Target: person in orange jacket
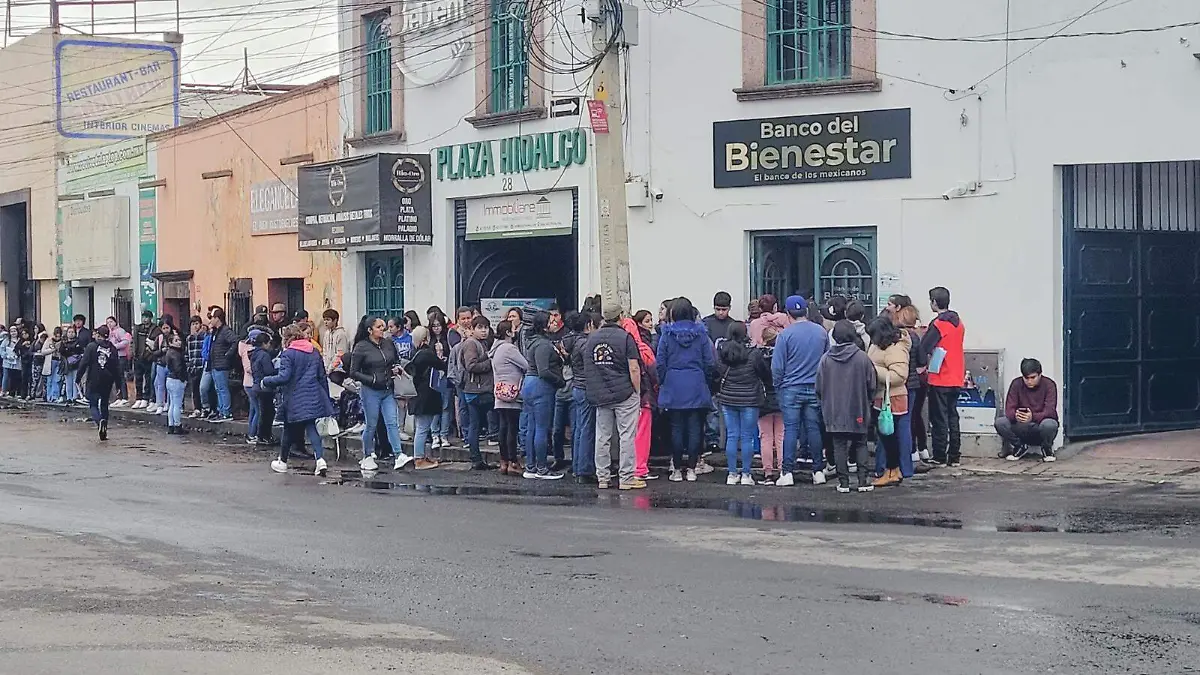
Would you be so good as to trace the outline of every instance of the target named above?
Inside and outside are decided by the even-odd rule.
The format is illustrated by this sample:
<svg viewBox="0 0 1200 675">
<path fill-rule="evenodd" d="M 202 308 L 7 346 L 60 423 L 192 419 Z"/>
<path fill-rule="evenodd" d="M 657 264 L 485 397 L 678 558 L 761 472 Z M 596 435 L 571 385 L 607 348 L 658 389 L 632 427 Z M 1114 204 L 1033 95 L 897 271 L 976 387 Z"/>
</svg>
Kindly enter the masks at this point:
<svg viewBox="0 0 1200 675">
<path fill-rule="evenodd" d="M 965 379 L 965 357 L 964 348 L 965 326 L 957 313 L 950 309 L 950 291 L 944 287 L 935 287 L 929 291 L 931 308 L 936 315 L 921 341 L 920 348 L 928 363 L 929 409 L 932 432 L 932 464 L 961 465 L 961 440 L 957 400 Z"/>
</svg>

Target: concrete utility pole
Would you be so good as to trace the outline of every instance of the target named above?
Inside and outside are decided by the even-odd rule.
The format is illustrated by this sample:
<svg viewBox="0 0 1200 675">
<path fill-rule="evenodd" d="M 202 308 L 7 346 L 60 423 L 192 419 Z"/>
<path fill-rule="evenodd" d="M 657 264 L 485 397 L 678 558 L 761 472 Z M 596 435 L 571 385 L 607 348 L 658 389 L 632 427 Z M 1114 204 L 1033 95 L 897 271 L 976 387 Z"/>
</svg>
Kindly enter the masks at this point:
<svg viewBox="0 0 1200 675">
<path fill-rule="evenodd" d="M 627 312 L 631 310 L 630 262 L 625 185 L 626 181 L 622 127 L 623 99 L 620 71 L 620 53 L 623 37 L 619 36 L 612 46 L 608 48 L 593 78 L 593 99 L 602 103 L 607 113 L 607 133 L 595 133 L 595 159 L 597 176 L 598 228 L 601 277 L 601 294 L 604 302 L 618 302 Z M 617 0 L 601 0 L 600 20 L 594 26 L 593 39 L 598 49 L 604 49 L 613 31 L 620 32 L 619 15 L 615 7 Z"/>
</svg>

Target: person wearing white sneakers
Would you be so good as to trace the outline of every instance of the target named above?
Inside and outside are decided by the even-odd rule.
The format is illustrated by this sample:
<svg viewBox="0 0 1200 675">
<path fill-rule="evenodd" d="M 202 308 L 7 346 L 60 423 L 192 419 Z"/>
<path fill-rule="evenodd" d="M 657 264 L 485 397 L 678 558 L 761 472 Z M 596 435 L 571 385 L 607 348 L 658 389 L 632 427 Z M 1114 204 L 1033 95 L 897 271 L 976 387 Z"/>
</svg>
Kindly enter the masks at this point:
<svg viewBox="0 0 1200 675">
<path fill-rule="evenodd" d="M 773 380 L 784 421 L 785 434 L 781 474 L 776 486 L 793 486 L 798 440 L 804 434 L 812 456 L 812 483 L 818 485 L 826 483 L 820 426 L 821 408 L 815 389 L 816 375 L 821 358 L 829 348 L 829 336 L 822 325 L 808 320 L 808 303 L 802 296 L 788 296 L 785 302 L 785 309 L 794 322 L 778 335 L 771 365 Z"/>
<path fill-rule="evenodd" d="M 286 346 L 281 355 L 277 374 L 261 379 L 260 387 L 281 391 L 284 428 L 279 457 L 271 463 L 271 469 L 281 474 L 288 471 L 288 458 L 293 446 L 302 450 L 306 434 L 316 459 L 315 474 L 323 476 L 327 473 L 327 464 L 323 457 L 323 443 L 315 421 L 336 414 L 329 392 L 328 381 L 322 357 L 298 325 L 284 327 L 283 342 Z"/>
<path fill-rule="evenodd" d="M 704 324 L 698 321 L 698 315 L 689 299 L 679 298 L 672 302 L 669 312 L 670 323 L 662 325 L 656 356 L 656 366 L 659 384 L 658 403 L 670 420 L 672 432 L 672 456 L 673 468 L 669 478 L 673 482 L 687 481 L 694 482 L 697 474 L 696 467 L 704 446 L 703 429 L 707 414 L 711 407 L 711 395 L 708 384 L 714 368 L 714 352 Z"/>
<path fill-rule="evenodd" d="M 815 389 L 820 401 L 826 429 L 832 440 L 839 484 L 837 488 L 839 493 L 850 493 L 850 464 L 855 462 L 857 471 L 857 488 L 859 492 L 868 492 L 874 489 L 868 475 L 866 437 L 871 415 L 871 400 L 877 385 L 876 369 L 870 358 L 856 345 L 857 330 L 850 321 L 841 318 L 830 332 L 835 344 L 821 360 L 815 380 Z"/>
<path fill-rule="evenodd" d="M 1031 445 L 1040 448 L 1044 462 L 1056 462 L 1053 446 L 1059 430 L 1057 385 L 1052 379 L 1043 375 L 1041 363 L 1037 359 L 1027 358 L 1020 363 L 1021 376 L 1011 382 L 1005 401 L 1005 413 L 995 420 L 996 431 L 1011 449 L 1000 455 L 1006 460 L 1017 461 L 1023 458 Z"/>
<path fill-rule="evenodd" d="M 119 368 L 120 375 L 116 384 L 117 399 L 109 407 L 119 408 L 128 405 L 128 383 L 126 375 L 129 369 L 130 347 L 132 340 L 132 336 L 120 326 L 116 318 L 111 316 L 106 319 L 110 335 L 110 341 L 116 349 L 118 354 Z"/>
<path fill-rule="evenodd" d="M 374 454 L 376 429 L 382 416 L 388 439 L 396 453 L 396 469 L 401 468 L 413 459 L 403 453 L 399 432 L 398 408 L 393 393 L 393 378 L 400 368 L 398 355 L 394 342 L 387 337 L 385 321 L 379 318 L 365 316 L 359 325 L 351 352 L 347 376 L 363 385 L 360 394 L 365 418 L 362 433 L 362 445 L 365 455 L 359 464 L 363 471 L 372 472 L 378 468 Z"/>
<path fill-rule="evenodd" d="M 752 475 L 752 464 L 755 447 L 754 439 L 758 431 L 759 405 L 763 402 L 766 385 L 771 382 L 771 372 L 760 351 L 750 346 L 745 324 L 738 322 L 729 326 L 726 339 L 721 341 L 716 351 L 716 370 L 720 384 L 717 396 L 726 431 L 726 452 L 728 468 L 727 485 L 756 485 Z M 741 448 L 741 472 L 738 471 L 739 443 Z"/>
</svg>

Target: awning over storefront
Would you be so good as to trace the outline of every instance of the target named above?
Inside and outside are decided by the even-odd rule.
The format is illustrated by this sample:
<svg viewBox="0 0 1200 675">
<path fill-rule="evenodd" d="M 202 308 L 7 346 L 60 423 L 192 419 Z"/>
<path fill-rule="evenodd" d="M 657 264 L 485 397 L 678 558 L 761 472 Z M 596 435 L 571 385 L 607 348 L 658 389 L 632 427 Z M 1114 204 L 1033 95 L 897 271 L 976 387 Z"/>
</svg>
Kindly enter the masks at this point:
<svg viewBox="0 0 1200 675">
<path fill-rule="evenodd" d="M 301 167 L 298 172 L 299 231 L 298 244 L 300 250 L 337 250 L 382 244 L 401 245 L 432 245 L 432 227 L 430 175 L 430 159 L 428 155 L 379 153 Z"/>
</svg>

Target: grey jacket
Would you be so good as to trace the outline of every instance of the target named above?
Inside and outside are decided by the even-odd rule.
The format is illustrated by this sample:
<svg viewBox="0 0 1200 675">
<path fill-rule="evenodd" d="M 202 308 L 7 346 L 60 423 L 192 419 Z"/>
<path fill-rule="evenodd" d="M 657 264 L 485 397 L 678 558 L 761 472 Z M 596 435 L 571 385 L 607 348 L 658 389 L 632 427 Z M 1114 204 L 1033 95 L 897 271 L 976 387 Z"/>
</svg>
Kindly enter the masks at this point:
<svg viewBox="0 0 1200 675">
<path fill-rule="evenodd" d="M 876 369 L 870 358 L 854 344 L 839 344 L 830 349 L 822 358 L 817 371 L 815 388 L 821 403 L 821 409 L 826 429 L 830 433 L 846 433 L 865 434 L 870 424 L 871 416 L 871 404 L 876 385 Z"/>
<path fill-rule="evenodd" d="M 505 341 L 497 341 L 490 352 L 493 377 L 495 382 L 515 385 L 520 390 L 525 374 L 528 370 L 529 364 L 516 345 Z M 497 409 L 520 409 L 523 404 L 519 401 L 507 402 L 497 398 L 493 406 Z"/>
<path fill-rule="evenodd" d="M 463 383 L 462 392 L 472 394 L 492 394 L 494 387 L 491 362 L 487 349 L 481 341 L 472 337 L 465 340 L 461 343 L 460 357 L 461 361 Z"/>
</svg>

